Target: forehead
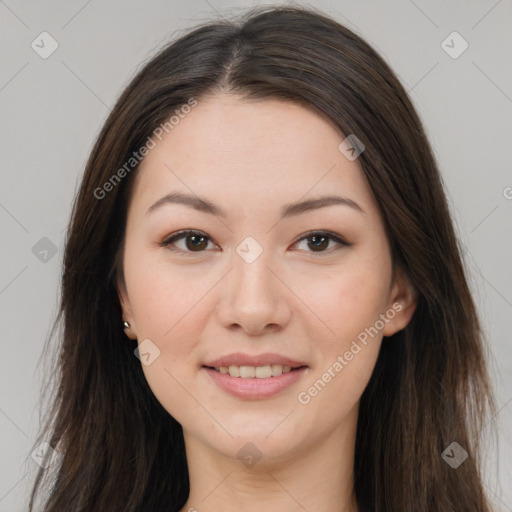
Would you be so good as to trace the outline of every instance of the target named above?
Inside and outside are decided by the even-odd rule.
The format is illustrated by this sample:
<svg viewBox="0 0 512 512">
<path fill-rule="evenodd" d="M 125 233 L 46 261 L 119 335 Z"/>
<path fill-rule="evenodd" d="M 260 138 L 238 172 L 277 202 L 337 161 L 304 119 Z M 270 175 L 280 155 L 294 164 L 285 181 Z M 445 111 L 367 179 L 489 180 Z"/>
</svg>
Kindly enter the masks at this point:
<svg viewBox="0 0 512 512">
<path fill-rule="evenodd" d="M 371 208 L 375 202 L 358 161 L 349 161 L 338 148 L 345 137 L 332 123 L 312 110 L 291 102 L 277 99 L 245 100 L 239 96 L 219 94 L 201 99 L 160 141 L 155 139 L 156 145 L 143 160 L 137 173 L 134 195 L 145 203 L 173 190 L 196 194 L 239 205 L 242 210 L 263 208 L 271 203 L 281 204 L 336 191 L 344 195 L 352 195 L 354 200 Z"/>
</svg>

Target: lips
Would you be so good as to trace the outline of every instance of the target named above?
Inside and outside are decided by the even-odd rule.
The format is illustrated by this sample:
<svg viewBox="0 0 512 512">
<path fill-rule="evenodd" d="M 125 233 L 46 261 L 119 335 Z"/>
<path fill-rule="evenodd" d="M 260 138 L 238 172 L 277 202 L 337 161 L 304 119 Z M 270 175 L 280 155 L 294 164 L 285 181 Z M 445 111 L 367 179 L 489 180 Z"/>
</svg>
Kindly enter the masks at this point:
<svg viewBox="0 0 512 512">
<path fill-rule="evenodd" d="M 209 360 L 202 365 L 202 370 L 225 392 L 242 400 L 255 400 L 268 398 L 277 395 L 295 384 L 309 372 L 309 366 L 303 362 L 275 353 L 266 353 L 255 355 L 251 355 L 238 352 L 227 355 L 214 360 Z"/>
<path fill-rule="evenodd" d="M 227 355 L 217 359 L 208 361 L 203 364 L 204 367 L 215 368 L 235 366 L 239 367 L 244 366 L 256 367 L 276 365 L 288 366 L 292 369 L 308 366 L 305 362 L 301 362 L 276 353 L 265 353 L 257 355 L 250 355 L 238 352 Z"/>
<path fill-rule="evenodd" d="M 267 378 L 280 376 L 284 373 L 288 373 L 291 371 L 296 371 L 297 367 L 292 369 L 290 366 L 272 365 L 256 366 L 236 366 L 232 365 L 227 367 L 222 366 L 217 368 L 212 368 L 206 367 L 204 368 L 213 369 L 222 374 L 228 374 L 232 377 L 241 378 Z"/>
<path fill-rule="evenodd" d="M 308 374 L 309 370 L 308 366 L 302 366 L 282 374 L 265 378 L 250 378 L 234 377 L 229 374 L 225 374 L 208 367 L 203 367 L 202 370 L 218 387 L 226 393 L 243 400 L 257 400 L 270 398 L 276 396 L 295 385 Z"/>
</svg>

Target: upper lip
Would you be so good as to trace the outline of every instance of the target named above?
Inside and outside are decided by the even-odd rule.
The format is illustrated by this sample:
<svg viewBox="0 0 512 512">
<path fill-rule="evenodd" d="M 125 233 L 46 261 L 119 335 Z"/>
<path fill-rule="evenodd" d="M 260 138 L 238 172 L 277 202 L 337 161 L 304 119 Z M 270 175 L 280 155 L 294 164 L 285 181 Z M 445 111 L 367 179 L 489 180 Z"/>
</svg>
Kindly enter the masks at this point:
<svg viewBox="0 0 512 512">
<path fill-rule="evenodd" d="M 266 353 L 255 355 L 250 355 L 238 352 L 239 353 L 233 353 L 211 361 L 204 363 L 204 366 L 212 367 L 214 368 L 234 366 L 255 366 L 276 365 L 289 366 L 292 368 L 297 368 L 303 366 L 307 366 L 306 364 L 276 353 Z"/>
</svg>

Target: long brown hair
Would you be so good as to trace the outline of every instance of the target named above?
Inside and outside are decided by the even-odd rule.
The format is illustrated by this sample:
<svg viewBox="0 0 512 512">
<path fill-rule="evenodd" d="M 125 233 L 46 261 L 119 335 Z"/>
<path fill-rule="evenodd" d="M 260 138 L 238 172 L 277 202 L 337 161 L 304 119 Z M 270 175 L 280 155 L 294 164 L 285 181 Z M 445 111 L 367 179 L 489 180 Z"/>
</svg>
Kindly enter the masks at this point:
<svg viewBox="0 0 512 512">
<path fill-rule="evenodd" d="M 90 156 L 73 208 L 64 254 L 60 311 L 55 323 L 62 326 L 62 340 L 54 374 L 56 389 L 43 431 L 35 446 L 44 439 L 62 455 L 46 470 L 40 469 L 31 493 L 30 510 L 34 510 L 35 498 L 47 488 L 43 511 L 179 511 L 188 498 L 189 484 L 182 429 L 153 396 L 124 331 L 115 279 L 119 276 L 128 202 L 137 166 L 112 178 L 168 117 L 183 105 L 215 91 L 233 92 L 249 98 L 274 98 L 293 101 L 322 115 L 346 134 L 355 134 L 366 146 L 359 158 L 368 182 L 380 206 L 392 252 L 394 268 L 405 272 L 416 290 L 418 305 L 409 326 L 383 342 L 372 377 L 361 398 L 355 454 L 355 489 L 360 512 L 447 512 L 458 511 L 490 512 L 481 479 L 478 452 L 480 430 L 494 407 L 484 356 L 483 336 L 467 281 L 440 174 L 420 120 L 402 85 L 381 57 L 357 35 L 314 8 L 268 6 L 254 9 L 239 19 L 214 21 L 197 27 L 164 48 L 140 70 L 121 95 L 100 132 Z M 440 454 L 455 441 L 470 455 L 457 469 L 453 469 Z"/>
</svg>

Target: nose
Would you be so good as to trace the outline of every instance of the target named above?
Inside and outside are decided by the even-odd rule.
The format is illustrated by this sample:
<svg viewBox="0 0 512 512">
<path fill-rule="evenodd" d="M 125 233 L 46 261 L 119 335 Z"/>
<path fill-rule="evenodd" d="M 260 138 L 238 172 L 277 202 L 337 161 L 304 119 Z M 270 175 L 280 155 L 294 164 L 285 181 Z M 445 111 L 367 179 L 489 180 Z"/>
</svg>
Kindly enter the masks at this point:
<svg viewBox="0 0 512 512">
<path fill-rule="evenodd" d="M 286 327 L 290 320 L 291 314 L 289 291 L 278 277 L 279 271 L 270 267 L 271 261 L 265 256 L 271 251 L 264 251 L 256 260 L 249 263 L 237 254 L 233 255 L 232 269 L 225 278 L 219 303 L 216 309 L 218 321 L 226 328 L 232 330 L 242 330 L 248 335 L 254 336 L 261 335 L 267 332 L 276 332 Z"/>
</svg>

